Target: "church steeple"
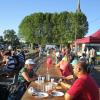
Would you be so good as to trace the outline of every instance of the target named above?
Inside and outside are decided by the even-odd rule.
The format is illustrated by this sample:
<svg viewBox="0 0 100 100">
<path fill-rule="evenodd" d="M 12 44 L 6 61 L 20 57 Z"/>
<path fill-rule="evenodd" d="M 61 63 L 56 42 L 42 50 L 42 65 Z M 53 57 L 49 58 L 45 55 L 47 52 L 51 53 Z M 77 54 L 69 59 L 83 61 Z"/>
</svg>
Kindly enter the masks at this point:
<svg viewBox="0 0 100 100">
<path fill-rule="evenodd" d="M 80 13 L 81 11 L 80 4 L 80 0 L 78 0 L 78 2 L 76 12 Z"/>
</svg>

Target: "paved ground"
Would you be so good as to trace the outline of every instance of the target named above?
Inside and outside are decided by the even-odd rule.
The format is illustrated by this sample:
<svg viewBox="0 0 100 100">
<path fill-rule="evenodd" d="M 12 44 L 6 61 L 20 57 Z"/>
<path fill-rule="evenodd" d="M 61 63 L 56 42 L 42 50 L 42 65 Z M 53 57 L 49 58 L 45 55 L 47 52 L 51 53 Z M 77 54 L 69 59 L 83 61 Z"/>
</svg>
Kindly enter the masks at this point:
<svg viewBox="0 0 100 100">
<path fill-rule="evenodd" d="M 100 65 L 96 65 L 98 66 L 95 66 L 93 71 L 92 74 L 93 77 L 96 81 L 100 89 Z"/>
</svg>

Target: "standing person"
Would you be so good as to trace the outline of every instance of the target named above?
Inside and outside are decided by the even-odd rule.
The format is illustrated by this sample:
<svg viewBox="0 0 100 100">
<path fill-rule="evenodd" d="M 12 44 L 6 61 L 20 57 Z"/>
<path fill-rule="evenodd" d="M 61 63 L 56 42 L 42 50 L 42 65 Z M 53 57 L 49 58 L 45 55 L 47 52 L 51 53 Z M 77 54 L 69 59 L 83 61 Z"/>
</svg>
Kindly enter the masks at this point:
<svg viewBox="0 0 100 100">
<path fill-rule="evenodd" d="M 95 65 L 96 55 L 96 51 L 93 47 L 91 50 L 90 48 L 90 60 L 91 66 L 92 64 Z"/>
<path fill-rule="evenodd" d="M 56 51 L 53 47 L 51 53 L 52 59 L 52 63 L 55 64 L 56 62 Z"/>
<path fill-rule="evenodd" d="M 43 50 L 40 44 L 39 49 L 39 57 L 41 57 L 43 52 Z"/>
<path fill-rule="evenodd" d="M 84 59 L 85 62 L 87 62 L 86 55 L 85 53 L 82 53 L 82 55 L 79 59 L 79 60 Z"/>
<path fill-rule="evenodd" d="M 60 61 L 60 57 L 61 53 L 60 55 L 60 50 L 56 50 L 56 64 Z"/>
<path fill-rule="evenodd" d="M 0 53 L 0 61 L 2 61 L 4 56 L 4 50 L 1 50 Z"/>
<path fill-rule="evenodd" d="M 91 76 L 89 76 L 89 74 L 87 72 L 87 66 L 86 62 L 82 61 L 78 61 L 78 63 L 74 67 L 73 72 L 74 70 L 74 74 L 77 78 L 73 84 L 74 85 L 70 86 L 67 84 L 64 86 L 69 87 L 69 89 L 65 94 L 65 100 L 99 100 L 99 89 L 96 84 L 94 80 L 93 80 Z"/>
<path fill-rule="evenodd" d="M 25 60 L 25 56 L 23 52 L 18 50 L 16 55 L 15 56 L 17 57 L 19 65 L 18 66 L 20 70 L 23 66 L 24 67 Z"/>
<path fill-rule="evenodd" d="M 64 47 L 63 47 L 61 51 L 62 57 L 62 58 L 66 55 L 66 51 Z"/>
<path fill-rule="evenodd" d="M 90 54 L 89 53 L 89 49 L 87 47 L 86 53 L 86 57 L 88 65 L 89 63 L 89 58 Z"/>
</svg>

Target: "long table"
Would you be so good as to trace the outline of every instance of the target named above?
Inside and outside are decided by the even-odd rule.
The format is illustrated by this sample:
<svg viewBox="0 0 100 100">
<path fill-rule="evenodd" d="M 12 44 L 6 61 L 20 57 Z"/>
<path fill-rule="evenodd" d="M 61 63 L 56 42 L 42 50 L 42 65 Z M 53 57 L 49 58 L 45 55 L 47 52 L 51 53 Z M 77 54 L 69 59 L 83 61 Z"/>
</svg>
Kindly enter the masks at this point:
<svg viewBox="0 0 100 100">
<path fill-rule="evenodd" d="M 36 98 L 36 97 L 29 94 L 28 91 L 29 87 L 33 87 L 37 88 L 38 86 L 38 84 L 33 81 L 34 82 L 31 82 L 28 88 L 24 94 L 21 100 L 64 100 L 64 96 L 49 96 L 45 98 Z M 52 65 L 49 69 L 49 73 L 51 77 L 56 78 L 54 79 L 61 77 L 61 74 L 59 69 L 53 66 Z M 36 73 L 39 75 L 45 76 L 46 74 L 46 70 L 47 72 L 46 68 L 47 70 L 46 65 L 47 64 L 43 63 L 42 66 L 40 66 Z"/>
<path fill-rule="evenodd" d="M 64 96 L 50 96 L 43 98 L 39 98 L 35 96 L 32 96 L 32 95 L 28 93 L 28 89 L 31 87 L 36 88 L 38 88 L 38 84 L 34 83 L 36 82 L 31 82 L 31 83 L 23 96 L 21 100 L 64 100 Z M 60 91 L 60 90 L 59 89 L 59 91 Z"/>
</svg>

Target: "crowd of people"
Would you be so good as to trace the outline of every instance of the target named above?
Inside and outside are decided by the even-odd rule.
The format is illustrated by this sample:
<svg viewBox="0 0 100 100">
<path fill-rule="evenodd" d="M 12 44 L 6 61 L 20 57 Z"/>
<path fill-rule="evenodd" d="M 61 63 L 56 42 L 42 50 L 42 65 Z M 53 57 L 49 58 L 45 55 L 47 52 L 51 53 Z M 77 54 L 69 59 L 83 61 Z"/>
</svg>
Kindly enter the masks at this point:
<svg viewBox="0 0 100 100">
<path fill-rule="evenodd" d="M 14 91 L 15 92 L 17 92 L 16 97 L 14 92 L 13 94 L 12 91 L 9 92 L 7 100 L 19 100 L 21 98 L 28 86 L 31 81 L 35 80 L 35 79 L 37 76 L 34 71 L 33 68 L 34 65 L 35 67 L 35 61 L 34 63 L 33 59 L 26 59 L 26 62 L 25 59 L 25 53 L 21 50 L 15 50 L 9 49 L 5 51 L 3 49 L 0 53 L 0 57 L 1 55 L 0 60 L 1 58 L 0 64 L 0 76 L 7 77 L 11 75 L 11 77 L 15 75 L 17 75 L 17 79 L 16 79 L 17 81 L 13 84 L 17 86 L 16 87 Z M 11 86 L 13 86 L 12 84 Z"/>
<path fill-rule="evenodd" d="M 47 56 L 48 62 L 47 60 L 48 65 L 52 63 L 54 67 L 56 67 L 60 70 L 62 77 L 62 79 L 67 80 L 72 80 L 73 84 L 69 84 L 65 81 L 59 81 L 59 83 L 62 87 L 64 86 L 67 90 L 65 94 L 65 100 L 99 100 L 99 90 L 97 85 L 95 81 L 94 81 L 89 73 L 88 69 L 89 67 L 89 62 L 87 62 L 87 58 L 86 55 L 83 54 L 81 57 L 79 57 L 68 47 L 63 47 L 61 50 L 57 49 L 52 49 L 54 48 L 48 49 L 47 50 Z M 35 80 L 38 77 L 34 71 L 35 63 L 33 59 L 29 59 L 31 58 L 25 60 L 25 54 L 21 51 L 15 51 L 10 50 L 6 51 L 1 51 L 1 57 L 2 61 L 0 62 L 1 66 L 0 69 L 0 73 L 1 75 L 7 73 L 13 72 L 17 70 L 18 70 L 18 78 L 17 83 L 18 87 L 21 86 L 25 87 L 24 88 L 22 91 L 20 87 L 18 93 L 16 99 L 13 98 L 11 99 L 11 95 L 9 95 L 7 100 L 20 100 L 18 99 L 21 98 L 28 86 L 30 82 Z M 90 51 L 91 64 L 95 64 L 95 51 L 96 50 L 92 49 Z M 40 56 L 42 54 L 39 54 L 39 58 Z M 41 47 L 40 50 L 41 52 Z"/>
<path fill-rule="evenodd" d="M 60 81 L 60 84 L 61 86 L 66 88 L 67 90 L 67 92 L 65 94 L 65 100 L 99 100 L 99 89 L 96 83 L 90 74 L 91 72 L 89 71 L 89 67 L 92 67 L 89 65 L 95 65 L 96 53 L 95 49 L 91 48 L 89 52 L 90 52 L 89 57 L 88 59 L 87 56 L 87 55 L 83 53 L 82 56 L 78 57 L 78 55 L 77 55 L 73 52 L 72 51 L 70 48 L 63 47 L 61 51 L 53 49 L 48 49 L 47 52 L 51 52 L 48 54 L 51 55 L 51 59 L 53 57 L 55 57 L 55 61 L 53 60 L 54 62 L 53 63 L 55 67 L 59 68 L 59 69 L 61 72 L 61 74 L 64 80 L 69 80 L 73 79 L 73 84 L 69 84 L 65 81 Z"/>
<path fill-rule="evenodd" d="M 4 74 L 9 73 L 14 71 L 19 70 L 24 66 L 25 58 L 25 54 L 21 51 L 16 50 L 18 51 L 8 50 L 6 51 L 1 51 L 1 59 L 0 66 L 1 64 L 0 70 L 0 74 Z"/>
</svg>

